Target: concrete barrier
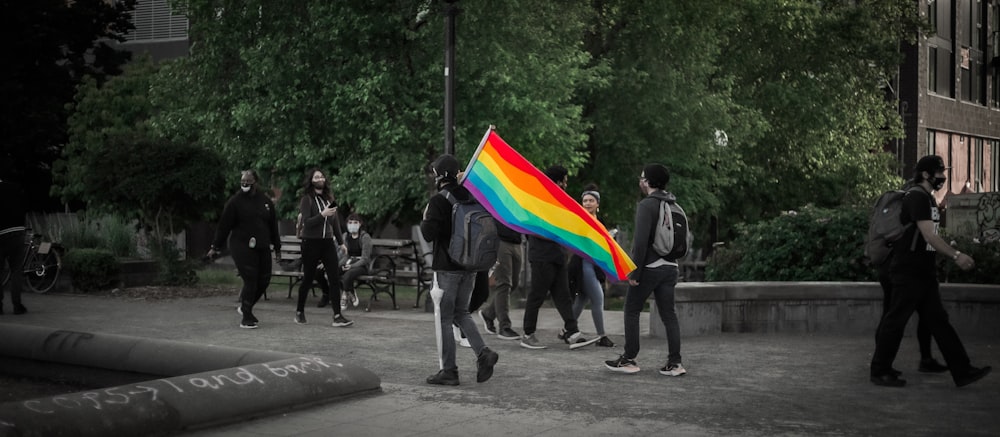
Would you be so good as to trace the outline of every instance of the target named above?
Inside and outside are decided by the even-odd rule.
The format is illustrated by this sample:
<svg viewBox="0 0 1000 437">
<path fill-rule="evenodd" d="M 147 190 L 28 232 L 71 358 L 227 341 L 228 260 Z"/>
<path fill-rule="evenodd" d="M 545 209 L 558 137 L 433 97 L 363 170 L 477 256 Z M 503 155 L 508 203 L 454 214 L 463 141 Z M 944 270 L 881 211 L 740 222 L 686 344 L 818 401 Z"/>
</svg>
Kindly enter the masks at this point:
<svg viewBox="0 0 1000 437">
<path fill-rule="evenodd" d="M 106 378 L 119 371 L 129 384 L 57 396 L 0 404 L 0 436 L 127 436 L 162 435 L 235 421 L 379 390 L 380 378 L 366 369 L 322 357 L 183 343 L 171 341 L 3 324 L 0 328 L 0 351 L 6 373 L 32 375 L 40 369 L 56 369 L 88 375 L 98 370 Z"/>
<path fill-rule="evenodd" d="M 705 282 L 678 284 L 675 294 L 675 308 L 678 314 L 682 337 L 727 332 L 782 333 L 818 333 L 855 335 L 873 333 L 881 315 L 883 294 L 878 283 L 870 282 Z M 960 284 L 941 284 L 941 295 L 952 324 L 960 334 L 973 336 L 1000 336 L 1000 285 Z M 666 333 L 653 302 L 650 298 L 651 305 L 649 330 L 652 336 L 664 338 Z M 907 330 L 915 331 L 915 323 L 910 323 Z"/>
</svg>

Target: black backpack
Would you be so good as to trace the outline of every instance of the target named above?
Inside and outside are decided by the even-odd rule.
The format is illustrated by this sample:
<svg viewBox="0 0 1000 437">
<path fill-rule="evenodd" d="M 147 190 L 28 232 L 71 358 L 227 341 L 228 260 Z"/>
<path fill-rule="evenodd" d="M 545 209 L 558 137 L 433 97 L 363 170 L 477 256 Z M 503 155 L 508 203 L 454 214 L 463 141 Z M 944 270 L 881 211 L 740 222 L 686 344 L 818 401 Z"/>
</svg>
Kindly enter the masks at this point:
<svg viewBox="0 0 1000 437">
<path fill-rule="evenodd" d="M 912 222 L 904 225 L 901 218 L 903 200 L 909 192 L 920 187 L 913 187 L 907 190 L 891 190 L 884 193 L 877 199 L 872 211 L 869 228 L 864 250 L 865 257 L 869 259 L 871 264 L 877 266 L 882 265 L 888 259 L 894 245 L 905 233 L 908 229 L 914 225 Z M 916 235 L 915 233 L 912 246 L 916 245 Z M 911 247 L 912 251 L 916 247 Z"/>
<path fill-rule="evenodd" d="M 469 271 L 481 271 L 490 269 L 497 262 L 499 243 L 499 239 L 495 220 L 484 207 L 474 199 L 467 201 L 460 201 L 447 191 L 442 191 L 443 196 L 452 204 L 452 229 L 450 243 L 447 252 L 453 262 Z"/>
</svg>

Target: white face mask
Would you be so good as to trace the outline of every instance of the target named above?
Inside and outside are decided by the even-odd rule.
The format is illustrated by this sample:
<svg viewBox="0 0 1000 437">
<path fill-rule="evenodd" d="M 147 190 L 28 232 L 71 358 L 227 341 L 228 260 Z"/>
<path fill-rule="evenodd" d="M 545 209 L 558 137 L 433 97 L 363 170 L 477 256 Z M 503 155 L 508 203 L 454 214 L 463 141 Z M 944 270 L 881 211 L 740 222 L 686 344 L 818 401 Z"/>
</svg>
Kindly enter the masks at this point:
<svg viewBox="0 0 1000 437">
<path fill-rule="evenodd" d="M 242 192 L 246 193 L 250 191 L 252 187 L 252 185 L 247 185 L 249 186 L 241 186 L 241 188 Z"/>
<path fill-rule="evenodd" d="M 359 232 L 360 228 L 360 224 L 356 223 L 349 223 L 347 226 L 348 231 L 353 234 Z"/>
</svg>

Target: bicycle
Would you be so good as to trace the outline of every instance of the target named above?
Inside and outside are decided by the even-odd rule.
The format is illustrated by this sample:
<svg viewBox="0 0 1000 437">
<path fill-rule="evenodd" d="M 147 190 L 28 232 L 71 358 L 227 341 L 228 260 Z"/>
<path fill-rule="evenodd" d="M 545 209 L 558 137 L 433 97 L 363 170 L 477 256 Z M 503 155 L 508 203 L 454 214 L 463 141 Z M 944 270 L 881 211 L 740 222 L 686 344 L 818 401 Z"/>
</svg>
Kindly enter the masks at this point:
<svg viewBox="0 0 1000 437">
<path fill-rule="evenodd" d="M 29 230 L 26 234 L 25 243 L 27 247 L 26 255 L 22 268 L 28 287 L 35 293 L 45 293 L 52 289 L 57 282 L 61 269 L 61 261 L 60 248 L 57 244 L 42 241 L 42 235 L 33 233 Z M 0 287 L 6 286 L 10 278 L 11 270 L 5 262 L 0 273 Z"/>
</svg>

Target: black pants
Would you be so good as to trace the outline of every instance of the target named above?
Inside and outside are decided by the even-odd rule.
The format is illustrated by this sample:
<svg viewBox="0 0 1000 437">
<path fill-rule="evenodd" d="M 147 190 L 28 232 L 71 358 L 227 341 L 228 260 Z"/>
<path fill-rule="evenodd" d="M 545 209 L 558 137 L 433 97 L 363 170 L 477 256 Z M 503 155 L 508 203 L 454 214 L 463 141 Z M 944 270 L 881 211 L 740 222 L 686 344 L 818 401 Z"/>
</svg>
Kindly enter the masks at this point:
<svg viewBox="0 0 1000 437">
<path fill-rule="evenodd" d="M 300 285 L 297 304 L 297 311 L 303 313 L 308 292 L 317 276 L 317 267 L 321 261 L 325 270 L 330 288 L 330 298 L 334 314 L 341 314 L 339 302 L 341 295 L 340 271 L 336 243 L 334 239 L 303 239 L 302 244 L 303 277 Z"/>
<path fill-rule="evenodd" d="M 243 283 L 240 295 L 241 311 L 246 319 L 252 318 L 252 308 L 264 294 L 270 282 L 272 274 L 272 265 L 271 252 L 267 246 L 254 248 L 249 248 L 245 243 L 230 244 L 231 254 Z"/>
<path fill-rule="evenodd" d="M 523 323 L 524 334 L 529 335 L 534 333 L 536 329 L 539 310 L 550 293 L 554 304 L 564 322 L 564 329 L 571 334 L 578 331 L 577 321 L 574 316 L 568 284 L 568 272 L 566 264 L 543 262 L 531 262 L 531 287 L 526 299 Z"/>
<path fill-rule="evenodd" d="M 882 312 L 879 323 L 876 329 L 876 341 L 882 325 L 882 320 L 888 312 L 891 306 L 892 288 L 891 278 L 889 274 L 888 261 L 885 265 L 879 268 L 879 280 L 883 293 L 883 303 Z M 921 360 L 929 360 L 933 358 L 931 350 L 931 337 L 930 330 L 922 318 L 918 318 L 917 331 L 917 338 Z"/>
<path fill-rule="evenodd" d="M 875 351 L 871 364 L 871 376 L 881 376 L 890 372 L 900 344 L 907 322 L 913 313 L 917 313 L 935 339 L 953 377 L 966 374 L 971 367 L 970 360 L 964 347 L 956 332 L 948 320 L 948 316 L 942 304 L 935 270 L 930 268 L 928 272 L 891 272 L 892 290 L 890 309 L 883 318 L 877 334 Z"/>
<path fill-rule="evenodd" d="M 21 296 L 24 286 L 23 264 L 26 255 L 25 236 L 25 231 L 16 231 L 0 235 L 0 265 L 6 262 L 10 270 L 10 287 L 11 301 L 15 308 L 22 305 Z M 0 309 L 2 309 L 2 290 L 0 290 Z"/>
</svg>

